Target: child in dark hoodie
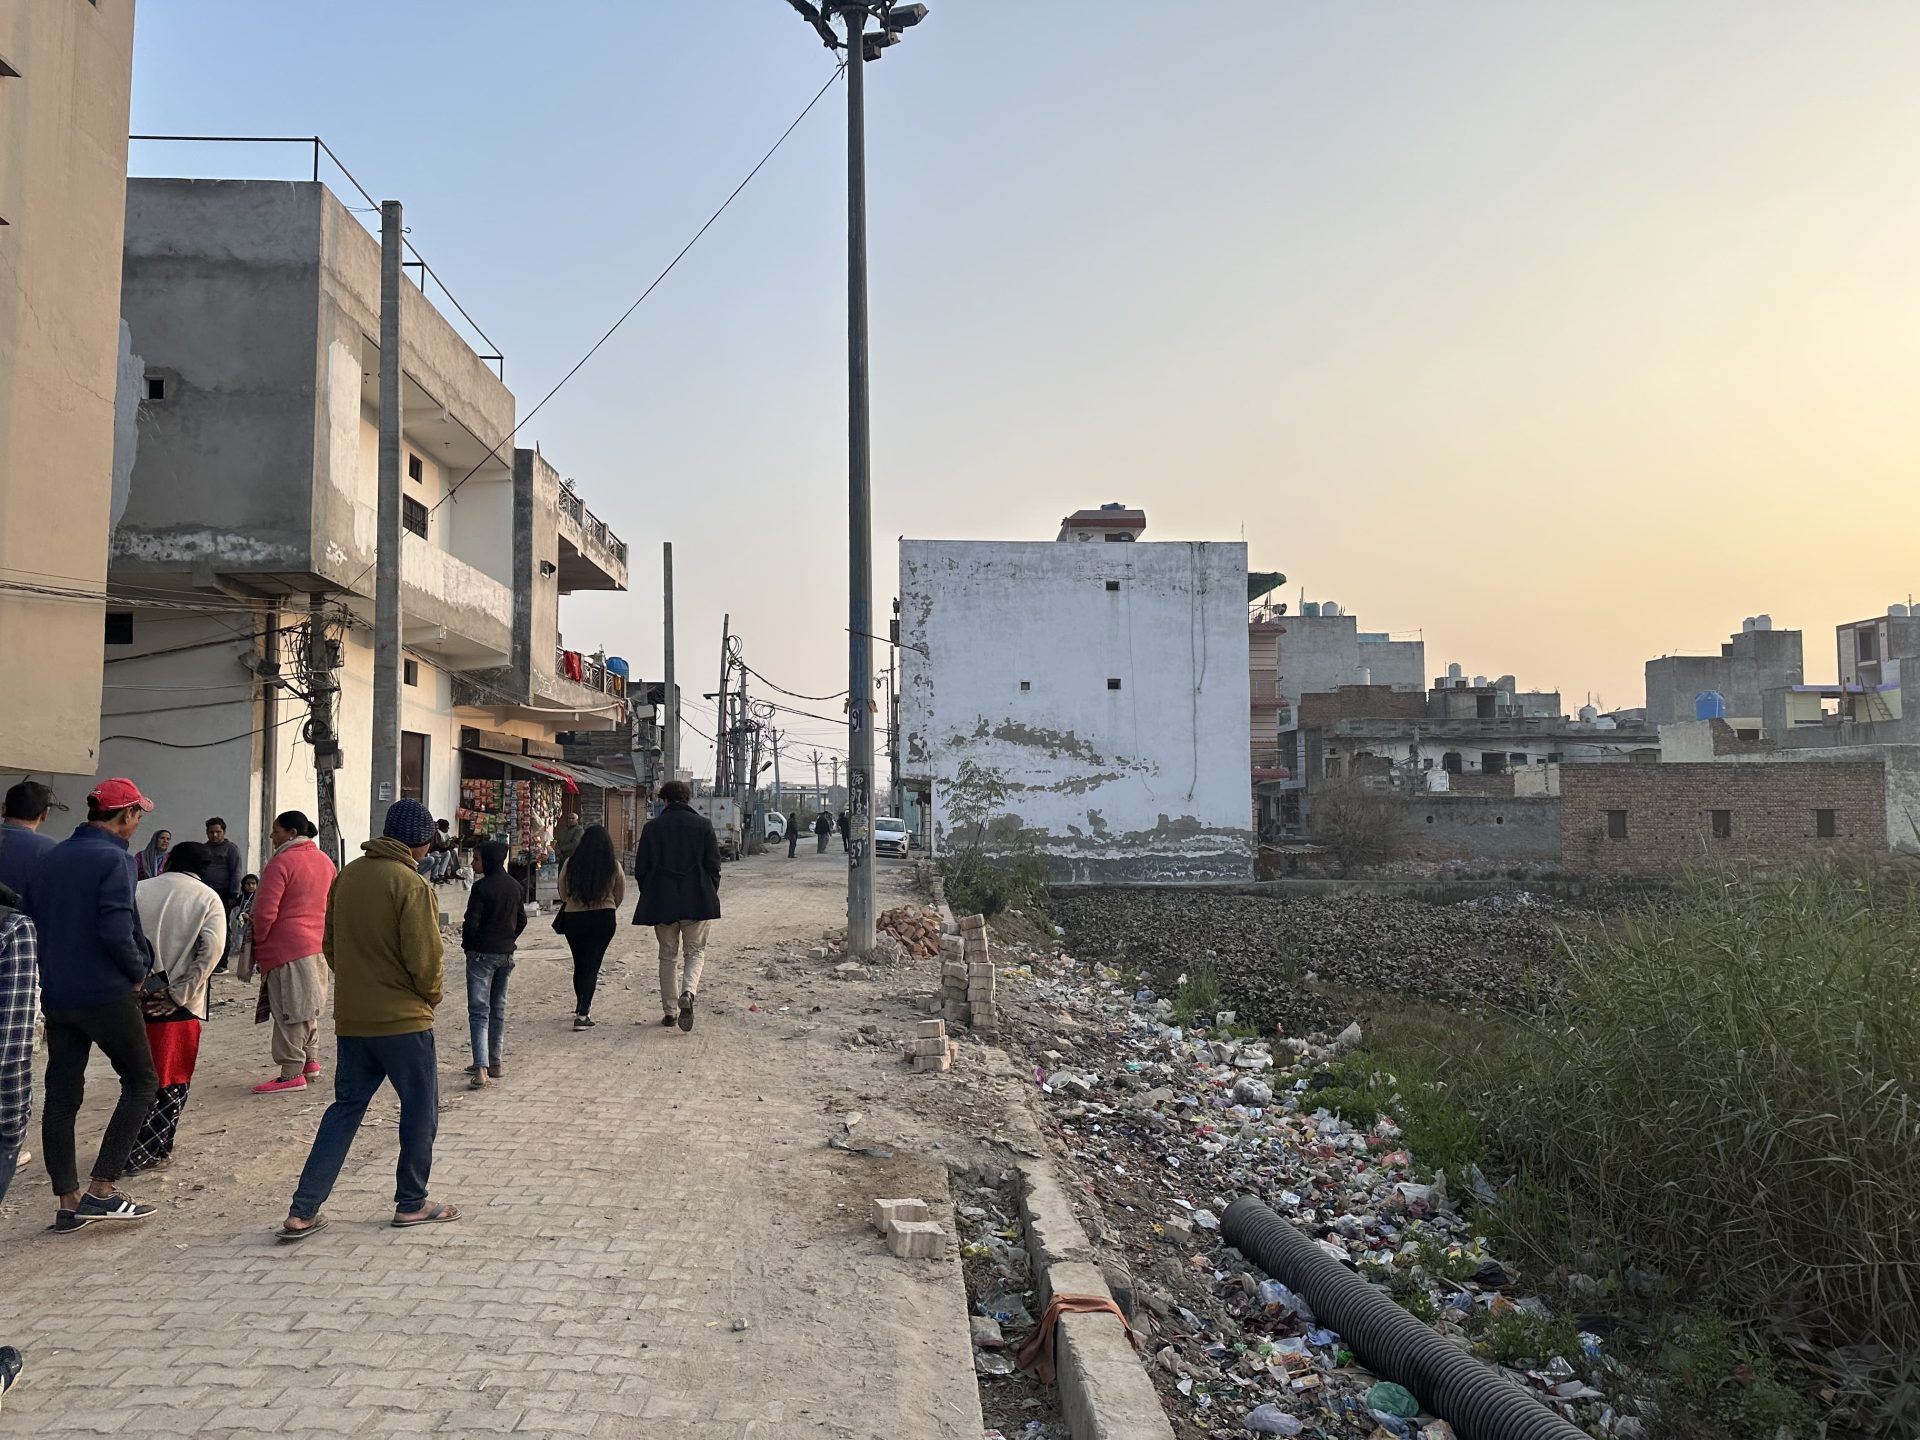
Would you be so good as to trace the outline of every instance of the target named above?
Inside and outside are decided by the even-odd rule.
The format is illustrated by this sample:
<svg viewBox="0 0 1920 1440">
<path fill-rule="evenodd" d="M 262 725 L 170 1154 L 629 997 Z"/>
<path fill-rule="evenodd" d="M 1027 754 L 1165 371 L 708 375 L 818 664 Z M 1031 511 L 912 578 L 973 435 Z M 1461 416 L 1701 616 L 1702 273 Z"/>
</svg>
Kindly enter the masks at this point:
<svg viewBox="0 0 1920 1440">
<path fill-rule="evenodd" d="M 507 847 L 499 841 L 485 841 L 476 850 L 482 875 L 470 892 L 461 935 L 466 959 L 469 1020 L 474 1062 L 468 1069 L 471 1089 L 481 1089 L 504 1073 L 502 1054 L 507 990 L 517 939 L 527 923 L 523 888 L 507 871 Z"/>
</svg>

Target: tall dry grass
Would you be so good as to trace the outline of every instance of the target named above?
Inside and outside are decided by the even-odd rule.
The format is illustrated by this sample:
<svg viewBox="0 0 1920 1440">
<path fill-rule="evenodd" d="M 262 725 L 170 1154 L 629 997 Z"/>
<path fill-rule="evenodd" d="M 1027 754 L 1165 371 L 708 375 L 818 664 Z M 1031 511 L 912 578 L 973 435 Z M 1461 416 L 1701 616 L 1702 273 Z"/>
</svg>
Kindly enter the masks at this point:
<svg viewBox="0 0 1920 1440">
<path fill-rule="evenodd" d="M 1687 880 L 1670 903 L 1569 939 L 1569 1000 L 1476 1083 L 1489 1139 L 1563 1217 L 1577 1217 L 1592 1240 L 1667 1276 L 1689 1295 L 1829 1362 L 1839 1380 L 1866 1374 L 1885 1415 L 1920 1409 L 1920 867 L 1834 863 L 1763 872 L 1702 873 Z"/>
</svg>

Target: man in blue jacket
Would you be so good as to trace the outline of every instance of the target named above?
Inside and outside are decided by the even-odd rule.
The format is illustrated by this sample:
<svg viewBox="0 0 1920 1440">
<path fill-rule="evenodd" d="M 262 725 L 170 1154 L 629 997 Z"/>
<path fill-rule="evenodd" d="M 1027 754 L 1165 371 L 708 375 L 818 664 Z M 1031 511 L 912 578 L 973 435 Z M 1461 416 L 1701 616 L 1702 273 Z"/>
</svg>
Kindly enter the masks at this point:
<svg viewBox="0 0 1920 1440">
<path fill-rule="evenodd" d="M 42 1124 L 44 1157 L 58 1203 L 55 1230 L 66 1234 L 100 1221 L 145 1219 L 156 1211 L 118 1192 L 116 1185 L 158 1088 L 137 991 L 149 971 L 127 868 L 129 843 L 152 804 L 131 780 L 117 778 L 102 781 L 88 797 L 88 821 L 44 856 L 30 879 L 23 907 L 38 931 L 41 997 L 48 1054 Z M 120 1078 L 120 1094 L 83 1193 L 77 1173 L 74 1126 L 84 1097 L 85 1071 L 92 1048 L 97 1044 Z"/>
</svg>

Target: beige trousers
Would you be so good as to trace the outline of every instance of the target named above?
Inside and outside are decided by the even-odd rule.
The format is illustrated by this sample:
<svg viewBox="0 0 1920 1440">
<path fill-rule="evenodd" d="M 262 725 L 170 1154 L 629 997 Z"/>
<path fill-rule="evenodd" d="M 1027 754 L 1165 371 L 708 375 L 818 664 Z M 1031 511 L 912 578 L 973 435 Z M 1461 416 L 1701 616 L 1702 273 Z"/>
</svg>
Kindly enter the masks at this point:
<svg viewBox="0 0 1920 1440">
<path fill-rule="evenodd" d="M 660 984 L 663 1014 L 678 1015 L 679 997 L 682 993 L 697 994 L 711 925 L 711 921 L 682 921 L 653 926 L 658 943 Z M 678 964 L 684 942 L 684 966 Z"/>
</svg>

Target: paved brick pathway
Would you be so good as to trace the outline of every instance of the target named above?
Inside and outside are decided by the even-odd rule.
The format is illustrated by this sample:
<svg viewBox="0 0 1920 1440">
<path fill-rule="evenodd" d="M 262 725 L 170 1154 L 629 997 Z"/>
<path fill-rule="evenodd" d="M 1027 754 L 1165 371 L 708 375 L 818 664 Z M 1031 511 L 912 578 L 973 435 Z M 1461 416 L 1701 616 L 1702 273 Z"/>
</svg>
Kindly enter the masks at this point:
<svg viewBox="0 0 1920 1440">
<path fill-rule="evenodd" d="M 28 1380 L 0 1413 L 0 1434 L 164 1436 L 458 1435 L 975 1437 L 981 1424 L 956 1261 L 907 1263 L 888 1258 L 864 1225 L 865 1201 L 877 1193 L 945 1193 L 937 1155 L 867 1161 L 827 1148 L 839 1111 L 865 1088 L 876 1116 L 913 1084 L 887 1054 L 842 1043 L 851 1011 L 896 1019 L 878 985 L 844 985 L 740 955 L 741 947 L 817 935 L 843 912 L 844 868 L 838 855 L 787 863 L 783 853 L 729 867 L 700 1022 L 690 1037 L 659 1029 L 650 936 L 622 924 L 592 1032 L 572 1034 L 565 950 L 540 918 L 513 981 L 508 1078 L 482 1093 L 467 1093 L 464 996 L 453 984 L 439 1016 L 442 1116 L 432 1192 L 467 1211 L 457 1225 L 390 1230 L 395 1104 L 378 1101 L 328 1209 L 331 1230 L 293 1247 L 271 1242 L 328 1091 L 254 1098 L 245 1087 L 266 1071 L 266 1040 L 235 985 L 210 1024 L 175 1166 L 128 1188 L 164 1211 L 138 1228 L 55 1237 L 39 1159 L 24 1168 L 0 1214 L 0 1339 L 27 1352 Z M 111 1073 L 96 1065 L 82 1131 L 82 1153 L 99 1130 Z M 765 1008 L 747 1011 L 749 985 Z"/>
</svg>

